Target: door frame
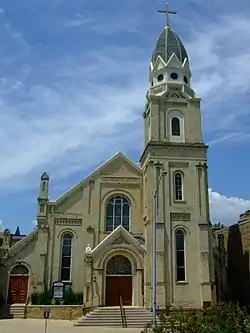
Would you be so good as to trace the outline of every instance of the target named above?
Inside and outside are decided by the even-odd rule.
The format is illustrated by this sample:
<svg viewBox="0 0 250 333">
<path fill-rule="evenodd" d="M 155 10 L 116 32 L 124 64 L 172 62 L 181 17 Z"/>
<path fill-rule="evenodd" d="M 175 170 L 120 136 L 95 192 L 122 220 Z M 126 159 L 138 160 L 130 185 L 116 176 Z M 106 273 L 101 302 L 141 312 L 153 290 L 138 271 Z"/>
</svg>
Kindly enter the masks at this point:
<svg viewBox="0 0 250 333">
<path fill-rule="evenodd" d="M 106 273 L 105 278 L 105 292 L 104 305 L 107 306 L 106 303 L 106 298 L 107 292 L 106 294 L 107 286 L 107 277 L 131 277 L 131 283 L 132 281 L 131 289 L 132 287 L 131 294 L 131 306 L 133 306 L 134 302 L 133 303 L 134 297 L 133 293 L 134 295 L 133 280 L 133 274 L 129 275 L 119 275 L 121 274 L 115 275 L 107 275 Z"/>
<path fill-rule="evenodd" d="M 131 276 L 132 282 L 132 306 L 134 306 L 135 300 L 135 289 L 137 278 L 137 274 L 134 273 L 136 272 L 135 267 L 136 267 L 135 260 L 130 253 L 131 252 L 116 251 L 112 251 L 106 256 L 105 261 L 103 279 L 103 286 L 102 291 L 103 289 L 102 302 L 102 303 L 105 307 L 106 303 L 106 289 L 107 291 L 106 284 L 106 277 L 109 276 L 120 276 L 119 274 L 117 275 L 107 275 L 106 272 L 107 267 L 109 260 L 118 255 L 121 255 L 125 257 L 130 261 L 132 274 L 130 275 L 120 275 L 123 276 Z"/>
<path fill-rule="evenodd" d="M 26 303 L 29 297 L 30 287 L 30 266 L 25 262 L 20 261 L 16 261 L 11 264 L 8 271 L 8 278 L 7 282 L 5 300 L 6 304 L 8 304 L 9 290 L 10 284 L 10 280 L 11 276 L 27 276 L 28 278 L 28 283 L 27 292 Z M 28 274 L 11 274 L 12 269 L 16 266 L 19 266 L 17 265 L 21 265 L 28 269 Z"/>
</svg>

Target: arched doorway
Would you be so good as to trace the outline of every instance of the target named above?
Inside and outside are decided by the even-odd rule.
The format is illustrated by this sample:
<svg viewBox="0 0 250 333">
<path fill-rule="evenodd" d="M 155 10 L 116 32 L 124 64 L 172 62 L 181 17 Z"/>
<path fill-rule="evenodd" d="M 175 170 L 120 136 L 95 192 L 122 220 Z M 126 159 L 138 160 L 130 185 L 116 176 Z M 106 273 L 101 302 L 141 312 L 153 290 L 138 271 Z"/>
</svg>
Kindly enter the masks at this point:
<svg viewBox="0 0 250 333">
<path fill-rule="evenodd" d="M 130 260 L 126 257 L 122 255 L 116 255 L 109 260 L 106 267 L 106 300 L 105 302 L 106 306 L 118 306 L 120 303 L 120 296 L 122 299 L 123 305 L 129 306 L 132 305 L 132 266 Z"/>
<path fill-rule="evenodd" d="M 11 303 L 26 303 L 28 291 L 28 289 L 29 271 L 27 267 L 21 264 L 17 264 L 19 265 L 14 266 L 11 271 L 10 273 L 9 282 L 8 302 Z"/>
</svg>

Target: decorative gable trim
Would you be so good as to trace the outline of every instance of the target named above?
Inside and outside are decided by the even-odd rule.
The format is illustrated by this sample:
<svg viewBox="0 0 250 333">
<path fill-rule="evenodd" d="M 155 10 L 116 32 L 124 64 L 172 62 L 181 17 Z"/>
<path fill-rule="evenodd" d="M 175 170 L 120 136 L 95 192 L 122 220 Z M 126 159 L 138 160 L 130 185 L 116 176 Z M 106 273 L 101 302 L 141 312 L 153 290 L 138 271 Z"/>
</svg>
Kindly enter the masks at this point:
<svg viewBox="0 0 250 333">
<path fill-rule="evenodd" d="M 118 227 L 112 232 L 101 242 L 92 250 L 91 254 L 94 255 L 96 254 L 109 244 L 111 245 L 120 238 L 120 241 L 122 237 L 126 243 L 135 246 L 138 251 L 143 254 L 144 252 L 144 250 L 136 239 L 124 228 L 121 225 Z"/>
<path fill-rule="evenodd" d="M 101 176 L 104 171 L 108 166 L 113 164 L 116 160 L 121 159 L 125 162 L 129 164 L 138 174 L 140 177 L 142 173 L 142 172 L 140 168 L 133 162 L 130 159 L 120 152 L 119 152 L 112 157 L 93 172 L 83 180 L 78 183 L 74 186 L 52 203 L 56 206 L 59 206 L 66 200 L 70 197 L 74 196 L 76 192 L 79 193 L 79 191 L 83 191 L 83 189 L 89 185 L 89 182 L 94 182 L 97 178 Z"/>
<path fill-rule="evenodd" d="M 20 252 L 32 242 L 37 239 L 37 237 L 39 229 L 37 228 L 36 228 L 28 235 L 14 245 L 10 248 L 8 254 L 8 258 L 10 258 L 14 256 L 19 252 Z"/>
</svg>

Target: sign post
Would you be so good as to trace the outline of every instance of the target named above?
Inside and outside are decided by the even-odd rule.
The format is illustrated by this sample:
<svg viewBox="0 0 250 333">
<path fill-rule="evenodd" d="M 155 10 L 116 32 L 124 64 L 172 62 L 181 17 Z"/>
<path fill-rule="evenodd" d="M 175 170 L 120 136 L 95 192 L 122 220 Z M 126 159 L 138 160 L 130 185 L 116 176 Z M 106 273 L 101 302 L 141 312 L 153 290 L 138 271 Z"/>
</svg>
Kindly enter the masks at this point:
<svg viewBox="0 0 250 333">
<path fill-rule="evenodd" d="M 46 308 L 44 310 L 45 327 L 45 333 L 47 333 L 48 325 L 48 320 L 50 316 L 50 309 Z"/>
</svg>

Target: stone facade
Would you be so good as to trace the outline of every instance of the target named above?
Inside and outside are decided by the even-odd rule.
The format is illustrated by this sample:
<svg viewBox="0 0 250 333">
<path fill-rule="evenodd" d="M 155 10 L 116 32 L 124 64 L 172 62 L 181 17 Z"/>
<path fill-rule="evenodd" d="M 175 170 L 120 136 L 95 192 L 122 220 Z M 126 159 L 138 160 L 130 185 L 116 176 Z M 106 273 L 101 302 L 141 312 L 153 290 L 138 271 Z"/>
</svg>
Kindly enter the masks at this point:
<svg viewBox="0 0 250 333">
<path fill-rule="evenodd" d="M 82 306 L 60 306 L 62 305 L 52 306 L 50 305 L 45 308 L 50 310 L 50 319 L 61 320 L 75 320 L 79 318 L 84 315 L 85 315 L 85 312 Z M 25 312 L 25 317 L 28 319 L 43 319 L 44 317 L 44 311 L 45 307 L 31 305 L 27 305 Z"/>
<path fill-rule="evenodd" d="M 214 282 L 211 231 L 209 223 L 209 210 L 207 176 L 207 147 L 202 139 L 200 99 L 196 97 L 190 85 L 191 73 L 187 57 L 182 64 L 174 52 L 168 61 L 157 52 L 158 45 L 153 54 L 159 54 L 155 60 L 150 63 L 150 88 L 147 94 L 144 116 L 144 149 L 141 155 L 141 169 L 120 152 L 55 201 L 49 199 L 49 177 L 46 172 L 41 176 L 37 216 L 37 227 L 28 235 L 9 248 L 6 264 L 0 271 L 1 281 L 0 289 L 7 302 L 11 293 L 17 302 L 25 302 L 33 292 L 41 292 L 45 286 L 51 288 L 53 282 L 62 280 L 76 292 L 84 292 L 84 306 L 103 305 L 117 305 L 121 296 L 125 305 L 152 306 L 153 227 L 155 221 L 156 226 L 157 305 L 161 308 L 168 306 L 180 306 L 188 308 L 199 308 L 214 301 L 213 290 Z M 167 27 L 162 41 L 169 50 L 173 50 L 177 45 L 170 37 L 171 27 Z M 20 283 L 27 293 L 17 296 L 15 292 L 15 283 Z M 156 222 L 154 218 L 153 192 L 156 198 Z"/>
</svg>

